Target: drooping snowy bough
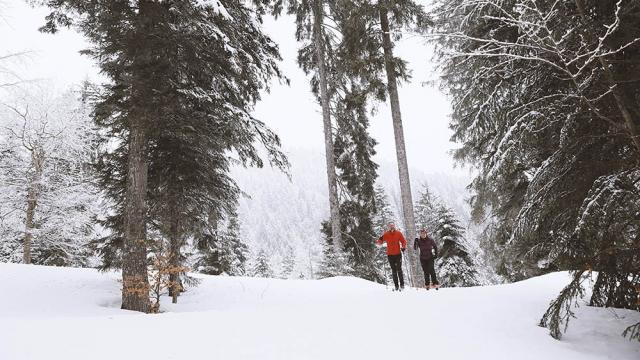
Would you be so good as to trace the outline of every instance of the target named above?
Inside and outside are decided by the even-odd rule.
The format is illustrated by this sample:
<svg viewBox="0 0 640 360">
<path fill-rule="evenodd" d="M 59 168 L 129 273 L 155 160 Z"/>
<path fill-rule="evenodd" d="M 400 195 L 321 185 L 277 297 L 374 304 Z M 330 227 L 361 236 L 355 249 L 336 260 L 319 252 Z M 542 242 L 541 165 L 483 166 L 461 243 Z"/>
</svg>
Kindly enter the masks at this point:
<svg viewBox="0 0 640 360">
<path fill-rule="evenodd" d="M 583 293 L 582 274 L 598 271 L 590 301 L 591 305 L 639 309 L 638 294 L 640 275 L 640 124 L 640 25 L 640 8 L 636 1 L 615 0 L 535 1 L 530 0 L 438 1 L 432 12 L 437 25 L 433 38 L 442 70 L 442 84 L 453 100 L 452 126 L 455 140 L 463 144 L 456 154 L 458 160 L 478 165 L 480 170 L 472 185 L 475 194 L 472 200 L 476 219 L 492 218 L 483 243 L 493 255 L 496 268 L 509 279 L 516 280 L 555 270 L 574 270 L 576 277 L 551 305 L 540 324 L 550 327 L 553 336 L 559 338 L 571 315 L 572 302 Z M 637 327 L 625 333 L 639 339 Z"/>
</svg>

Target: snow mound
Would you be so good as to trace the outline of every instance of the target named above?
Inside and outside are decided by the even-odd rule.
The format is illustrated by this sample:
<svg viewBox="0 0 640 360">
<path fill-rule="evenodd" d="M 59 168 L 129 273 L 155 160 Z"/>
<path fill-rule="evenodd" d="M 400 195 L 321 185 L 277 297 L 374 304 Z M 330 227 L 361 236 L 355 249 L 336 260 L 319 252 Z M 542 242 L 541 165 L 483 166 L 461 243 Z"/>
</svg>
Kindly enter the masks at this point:
<svg viewBox="0 0 640 360">
<path fill-rule="evenodd" d="M 152 359 L 414 359 L 419 358 L 452 359 L 581 359 L 640 359 L 640 345 L 619 336 L 624 328 L 640 320 L 638 312 L 580 306 L 563 340 L 557 341 L 548 336 L 547 330 L 536 325 L 549 303 L 569 280 L 568 273 L 556 273 L 513 284 L 483 287 L 442 289 L 438 292 L 410 289 L 401 293 L 392 292 L 384 286 L 353 278 L 343 277 L 320 280 L 285 280 L 194 275 L 203 280 L 199 286 L 188 290 L 175 306 L 165 297 L 161 315 L 148 315 L 120 310 L 118 273 L 101 273 L 95 270 L 0 264 L 0 288 L 4 290 L 0 300 L 0 360 L 45 359 L 49 360 Z"/>
</svg>

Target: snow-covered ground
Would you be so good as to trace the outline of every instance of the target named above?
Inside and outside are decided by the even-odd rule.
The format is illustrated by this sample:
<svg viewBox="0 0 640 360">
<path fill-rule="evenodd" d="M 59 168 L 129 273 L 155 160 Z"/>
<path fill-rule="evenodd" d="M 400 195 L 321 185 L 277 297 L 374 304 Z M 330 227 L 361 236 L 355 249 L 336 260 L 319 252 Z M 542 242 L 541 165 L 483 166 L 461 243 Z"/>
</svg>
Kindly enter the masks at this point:
<svg viewBox="0 0 640 360">
<path fill-rule="evenodd" d="M 120 310 L 118 273 L 100 273 L 95 270 L 0 264 L 0 360 L 40 359 L 52 360 L 197 359 L 483 359 L 581 359 L 640 359 L 640 344 L 619 336 L 625 327 L 640 320 L 637 312 L 580 306 L 562 342 L 548 337 L 547 330 L 536 325 L 549 302 L 568 281 L 567 273 L 557 273 L 514 284 L 460 289 L 442 289 L 438 292 L 410 290 L 400 293 L 391 292 L 379 285 L 355 278 L 336 278 L 321 280 L 283 280 L 203 276 L 201 284 L 184 294 L 176 306 L 165 297 L 162 314 L 148 315 Z"/>
</svg>

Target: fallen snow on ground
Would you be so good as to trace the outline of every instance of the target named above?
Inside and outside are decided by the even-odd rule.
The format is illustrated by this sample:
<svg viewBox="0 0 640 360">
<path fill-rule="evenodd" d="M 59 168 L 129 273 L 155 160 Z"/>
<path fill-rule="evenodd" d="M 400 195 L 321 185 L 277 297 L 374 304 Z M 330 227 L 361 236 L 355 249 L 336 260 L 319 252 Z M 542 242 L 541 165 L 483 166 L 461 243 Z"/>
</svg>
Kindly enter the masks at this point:
<svg viewBox="0 0 640 360">
<path fill-rule="evenodd" d="M 287 280 L 203 276 L 200 286 L 188 290 L 175 305 L 164 297 L 163 314 L 149 315 L 120 310 L 119 275 L 115 273 L 100 273 L 95 270 L 0 264 L 0 360 L 44 359 L 48 360 L 201 359 L 440 359 L 549 359 L 575 360 L 602 359 L 640 359 L 640 344 L 620 337 L 623 329 L 640 320 L 638 312 L 581 306 L 562 341 L 553 340 L 544 328 L 536 326 L 548 303 L 569 280 L 567 273 L 556 273 L 513 284 L 487 287 L 442 289 L 438 291 L 408 290 L 402 293 L 391 292 L 382 286 L 354 278 L 334 278 L 322 280 Z"/>
</svg>

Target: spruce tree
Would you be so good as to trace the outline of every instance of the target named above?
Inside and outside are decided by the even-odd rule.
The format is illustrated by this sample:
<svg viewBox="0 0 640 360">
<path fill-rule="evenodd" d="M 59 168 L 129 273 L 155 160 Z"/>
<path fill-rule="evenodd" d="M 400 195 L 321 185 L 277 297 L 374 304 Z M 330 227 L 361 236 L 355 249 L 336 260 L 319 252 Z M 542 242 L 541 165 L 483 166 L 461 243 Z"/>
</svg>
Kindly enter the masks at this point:
<svg viewBox="0 0 640 360">
<path fill-rule="evenodd" d="M 474 286 L 478 285 L 477 272 L 476 265 L 466 246 L 466 240 L 464 237 L 464 228 L 460 226 L 459 221 L 453 211 L 444 205 L 440 205 L 436 212 L 437 225 L 435 229 L 436 240 L 439 244 L 438 258 L 436 260 L 436 269 L 439 282 L 444 286 L 451 287 L 457 287 Z"/>
<path fill-rule="evenodd" d="M 377 185 L 375 189 L 375 211 L 373 219 L 373 227 L 376 235 L 376 239 L 386 231 L 388 224 L 396 221 L 395 216 L 389 203 L 387 194 L 381 185 Z M 392 275 L 390 266 L 388 261 L 385 247 L 381 246 L 375 250 L 374 259 L 375 266 L 378 272 L 379 276 L 383 279 L 382 283 L 389 284 L 392 280 Z"/>
<path fill-rule="evenodd" d="M 374 232 L 381 235 L 386 230 L 389 223 L 396 221 L 396 217 L 389 202 L 388 196 L 383 186 L 379 185 L 376 185 L 375 190 L 375 211 L 373 221 L 374 225 Z"/>
<path fill-rule="evenodd" d="M 297 60 L 305 72 L 312 75 L 312 89 L 322 103 L 329 97 L 336 130 L 335 141 L 326 141 L 327 149 L 332 148 L 338 173 L 337 180 L 341 186 L 339 205 L 341 240 L 336 251 L 349 250 L 355 263 L 356 272 L 368 279 L 375 280 L 377 276 L 373 268 L 373 248 L 371 244 L 374 189 L 377 166 L 373 161 L 375 141 L 368 135 L 368 117 L 374 103 L 386 99 L 385 71 L 388 85 L 393 83 L 393 90 L 398 80 L 408 78 L 406 64 L 392 55 L 388 28 L 381 31 L 377 28 L 383 15 L 389 24 L 388 13 L 391 9 L 391 22 L 399 27 L 422 27 L 424 20 L 424 10 L 410 0 L 396 3 L 339 1 L 327 2 L 317 0 L 312 2 L 303 1 L 290 3 L 288 11 L 296 16 L 297 26 L 297 39 L 303 43 Z M 398 123 L 397 92 L 390 91 L 394 110 L 394 122 Z M 413 231 L 412 214 L 404 214 L 410 224 L 406 226 L 410 238 Z M 312 20 L 316 14 L 322 14 L 326 26 Z M 408 177 L 408 173 L 401 177 L 404 198 Z M 276 2 L 275 13 L 282 11 L 282 2 Z M 332 212 L 332 233 L 336 233 L 334 217 Z M 331 176 L 335 169 L 328 169 Z M 334 182 L 329 175 L 330 184 Z M 409 199 L 409 208 L 413 205 Z M 334 201 L 331 197 L 332 209 Z"/>
<path fill-rule="evenodd" d="M 283 279 L 287 279 L 292 276 L 295 269 L 296 263 L 296 258 L 294 249 L 291 245 L 287 244 L 286 247 L 284 256 L 281 265 L 279 273 L 279 277 Z"/>
<path fill-rule="evenodd" d="M 43 29 L 54 33 L 59 26 L 76 25 L 93 43 L 95 47 L 85 52 L 97 59 L 103 72 L 112 81 L 99 94 L 95 114 L 96 122 L 106 130 L 105 144 L 116 139 L 117 149 L 106 146 L 100 164 L 103 185 L 115 203 L 116 213 L 107 222 L 114 234 L 106 240 L 116 247 L 103 246 L 110 262 L 116 265 L 120 246 L 123 272 L 123 308 L 141 311 L 148 311 L 146 263 L 146 233 L 148 224 L 158 225 L 156 230 L 172 240 L 172 262 L 179 261 L 180 248 L 187 235 L 180 230 L 191 228 L 191 221 L 228 208 L 239 189 L 228 176 L 231 154 L 235 153 L 243 164 L 261 166 L 262 162 L 254 145 L 257 140 L 265 145 L 270 160 L 277 166 L 286 167 L 286 161 L 278 149 L 279 139 L 250 113 L 262 90 L 273 76 L 281 76 L 275 62 L 279 59 L 278 48 L 259 28 L 264 6 L 260 1 L 249 7 L 237 2 L 227 2 L 223 5 L 197 1 L 98 1 L 56 0 L 44 2 L 53 9 Z M 148 203 L 149 195 L 165 208 Z M 172 161 L 160 166 L 163 155 Z"/>
<path fill-rule="evenodd" d="M 328 36 L 334 42 L 333 59 L 334 80 L 330 83 L 334 86 L 336 97 L 336 116 L 340 124 L 340 104 L 346 104 L 347 109 L 354 98 L 360 103 L 358 109 L 352 109 L 357 115 L 345 116 L 348 122 L 353 123 L 353 118 L 362 117 L 366 119 L 367 104 L 371 102 L 385 101 L 388 95 L 391 105 L 403 203 L 403 213 L 406 235 L 411 240 L 415 234 L 409 176 L 405 152 L 397 86 L 398 82 L 409 78 L 405 62 L 393 55 L 393 42 L 401 38 L 401 31 L 406 29 L 423 31 L 427 22 L 425 13 L 422 6 L 410 1 L 388 1 L 366 2 L 338 1 L 331 3 L 328 17 L 332 19 L 334 25 Z M 409 263 L 413 265 L 411 249 L 408 253 Z M 393 27 L 396 32 L 392 42 L 390 33 Z M 373 188 L 376 174 L 370 180 Z M 368 193 L 369 200 L 374 195 Z M 364 122 L 361 128 L 367 129 Z M 359 166 L 366 166 L 361 161 Z M 360 137 L 360 142 L 365 141 Z"/>
<path fill-rule="evenodd" d="M 380 39 L 369 34 L 371 23 L 359 13 L 364 9 L 364 5 L 348 1 L 328 2 L 324 9 L 327 26 L 322 28 L 323 44 L 325 57 L 320 64 L 317 54 L 318 41 L 310 41 L 303 36 L 298 39 L 304 41 L 297 60 L 307 73 L 312 73 L 312 89 L 321 98 L 321 82 L 320 65 L 330 74 L 327 78 L 328 95 L 331 101 L 332 115 L 335 122 L 335 140 L 332 148 L 337 170 L 337 179 L 341 189 L 339 202 L 340 224 L 343 246 L 335 251 L 349 251 L 356 275 L 367 279 L 380 281 L 380 277 L 375 269 L 372 239 L 376 236 L 372 226 L 372 219 L 374 211 L 374 184 L 377 177 L 377 166 L 372 159 L 375 154 L 376 141 L 369 134 L 369 114 L 373 112 L 375 103 L 384 99 L 384 84 L 381 71 L 375 71 L 375 64 L 381 64 L 382 55 L 376 50 L 380 48 Z M 305 6 L 293 7 L 298 16 L 299 31 L 303 31 L 301 17 L 310 16 Z"/>
<path fill-rule="evenodd" d="M 340 204 L 341 223 L 344 242 L 344 250 L 349 252 L 354 262 L 355 275 L 373 281 L 381 281 L 374 264 L 374 241 L 376 237 L 373 225 L 373 217 L 375 209 L 374 186 L 377 175 L 377 166 L 372 159 L 375 154 L 374 147 L 376 143 L 368 133 L 368 124 L 366 104 L 366 93 L 350 93 L 343 99 L 339 99 L 336 108 L 338 126 L 334 150 L 337 167 L 339 171 L 338 179 L 344 190 L 344 199 Z"/>
<path fill-rule="evenodd" d="M 127 156 L 119 172 L 123 185 L 120 191 L 121 228 L 123 252 L 122 271 L 123 284 L 122 297 L 122 309 L 149 312 L 146 239 L 147 175 L 148 168 L 147 155 L 150 133 L 161 113 L 162 101 L 157 94 L 156 84 L 161 83 L 160 74 L 162 58 L 157 47 L 161 22 L 158 3 L 150 1 L 140 1 L 135 4 L 121 1 L 110 2 L 69 0 L 65 1 L 45 1 L 53 10 L 42 30 L 54 33 L 59 26 L 76 25 L 95 45 L 92 50 L 86 51 L 97 59 L 102 72 L 112 80 L 112 84 L 106 86 L 102 98 L 95 111 L 97 121 L 111 124 L 117 130 L 113 132 L 122 134 L 120 147 L 127 147 Z"/>
<path fill-rule="evenodd" d="M 426 183 L 425 183 L 414 207 L 416 226 L 417 229 L 425 229 L 431 238 L 437 239 L 437 230 L 439 225 L 438 218 L 438 211 L 442 205 L 440 200 L 431 191 Z M 414 268 L 415 279 L 418 284 L 424 284 L 424 272 L 422 271 L 420 262 L 416 261 Z M 416 239 L 409 239 L 412 243 L 411 246 L 414 246 L 413 242 Z"/>
<path fill-rule="evenodd" d="M 330 238 L 325 235 L 325 240 L 323 247 L 322 254 L 323 256 L 321 261 L 318 266 L 318 270 L 316 271 L 315 276 L 320 279 L 338 276 L 350 276 L 354 275 L 353 262 L 348 253 L 343 251 L 337 251 L 335 246 L 332 243 Z M 328 232 L 328 227 L 325 222 L 325 234 Z"/>
<path fill-rule="evenodd" d="M 253 260 L 253 262 L 250 273 L 251 277 L 273 278 L 274 276 L 267 253 L 264 249 L 260 249 L 256 256 Z"/>
<path fill-rule="evenodd" d="M 419 197 L 414 207 L 416 225 L 417 229 L 426 229 L 428 233 L 434 233 L 438 225 L 437 213 L 441 202 L 437 196 L 433 194 L 426 183 L 425 183 L 419 195 Z"/>
<path fill-rule="evenodd" d="M 490 219 L 486 233 L 491 239 L 482 243 L 492 252 L 499 271 L 510 280 L 518 280 L 553 271 L 571 270 L 575 277 L 551 305 L 541 322 L 558 339 L 571 316 L 571 304 L 584 293 L 584 275 L 593 270 L 599 273 L 592 287 L 590 303 L 596 306 L 611 306 L 638 309 L 633 281 L 637 281 L 639 264 L 637 255 L 640 176 L 637 165 L 640 158 L 639 117 L 630 114 L 640 114 L 638 78 L 640 51 L 638 19 L 640 11 L 635 2 L 583 0 L 559 2 L 518 0 L 493 4 L 465 0 L 439 1 L 434 11 L 439 36 L 437 41 L 444 88 L 453 100 L 452 127 L 455 140 L 462 145 L 455 155 L 458 160 L 478 165 L 479 171 L 471 186 L 475 220 Z"/>
<path fill-rule="evenodd" d="M 196 237 L 198 258 L 195 264 L 195 268 L 200 272 L 211 275 L 220 275 L 225 274 L 231 276 L 241 276 L 246 274 L 246 265 L 248 254 L 248 246 L 241 240 L 239 222 L 237 214 L 233 213 L 226 219 L 216 221 L 216 217 L 211 216 L 209 225 L 195 233 Z"/>
</svg>

